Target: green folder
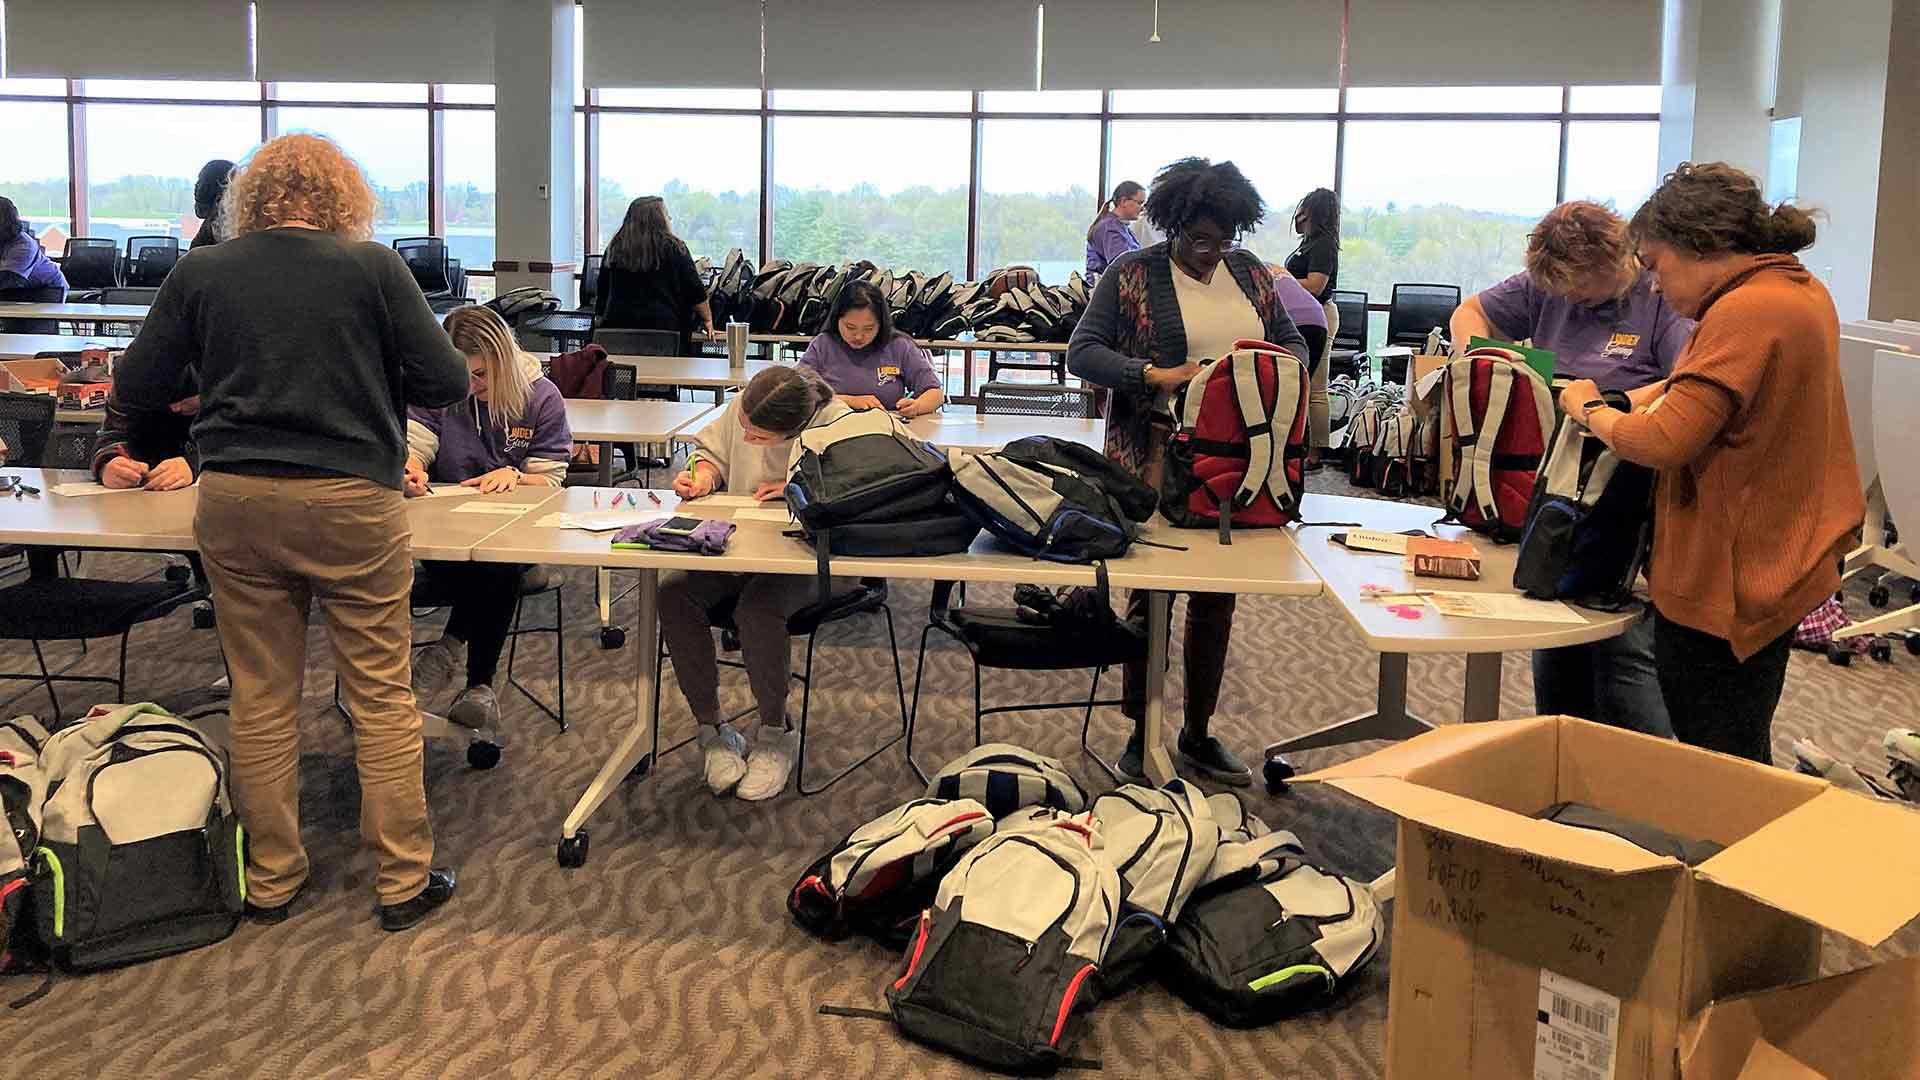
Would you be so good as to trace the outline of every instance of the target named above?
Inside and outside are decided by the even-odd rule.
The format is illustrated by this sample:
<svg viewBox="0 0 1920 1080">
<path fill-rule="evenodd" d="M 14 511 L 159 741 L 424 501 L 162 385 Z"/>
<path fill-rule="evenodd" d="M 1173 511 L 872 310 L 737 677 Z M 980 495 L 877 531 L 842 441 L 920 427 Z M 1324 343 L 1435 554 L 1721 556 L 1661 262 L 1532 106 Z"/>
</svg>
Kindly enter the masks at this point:
<svg viewBox="0 0 1920 1080">
<path fill-rule="evenodd" d="M 1474 336 L 1468 342 L 1469 350 L 1485 347 L 1494 347 L 1514 350 L 1522 354 L 1528 365 L 1541 375 L 1550 385 L 1553 381 L 1556 363 L 1556 355 L 1551 351 L 1524 346 L 1514 343 Z"/>
</svg>

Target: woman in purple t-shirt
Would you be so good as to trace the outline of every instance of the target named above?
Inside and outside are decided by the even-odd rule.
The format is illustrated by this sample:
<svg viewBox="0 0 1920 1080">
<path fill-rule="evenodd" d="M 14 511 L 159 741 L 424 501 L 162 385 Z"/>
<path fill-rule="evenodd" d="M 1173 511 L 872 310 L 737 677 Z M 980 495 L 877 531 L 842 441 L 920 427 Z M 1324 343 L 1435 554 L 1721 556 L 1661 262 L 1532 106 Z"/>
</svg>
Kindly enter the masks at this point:
<svg viewBox="0 0 1920 1080">
<path fill-rule="evenodd" d="M 890 409 L 904 419 L 936 411 L 944 403 L 944 395 L 926 352 L 914 340 L 894 329 L 888 303 L 878 287 L 864 281 L 848 282 L 840 291 L 829 314 L 828 329 L 813 339 L 798 365 L 812 370 L 831 386 L 839 399 L 854 409 Z"/>
</svg>

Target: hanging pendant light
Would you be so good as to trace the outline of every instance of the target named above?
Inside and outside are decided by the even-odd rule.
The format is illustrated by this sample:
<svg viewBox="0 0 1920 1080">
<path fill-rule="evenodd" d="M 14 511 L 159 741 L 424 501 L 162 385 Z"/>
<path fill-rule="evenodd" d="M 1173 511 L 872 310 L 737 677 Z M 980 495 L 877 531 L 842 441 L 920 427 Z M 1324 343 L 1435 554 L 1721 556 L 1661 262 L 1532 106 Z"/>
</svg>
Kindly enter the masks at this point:
<svg viewBox="0 0 1920 1080">
<path fill-rule="evenodd" d="M 1153 19 L 1152 32 L 1150 38 L 1148 39 L 1149 43 L 1159 43 L 1161 39 L 1158 30 L 1159 0 L 1153 0 Z"/>
</svg>

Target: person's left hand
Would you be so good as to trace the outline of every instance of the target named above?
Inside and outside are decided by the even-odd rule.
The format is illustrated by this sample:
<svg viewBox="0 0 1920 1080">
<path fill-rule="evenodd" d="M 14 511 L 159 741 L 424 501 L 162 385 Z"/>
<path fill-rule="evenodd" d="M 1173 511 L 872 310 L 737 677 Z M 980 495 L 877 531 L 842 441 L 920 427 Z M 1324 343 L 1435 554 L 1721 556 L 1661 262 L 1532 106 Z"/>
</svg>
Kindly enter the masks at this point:
<svg viewBox="0 0 1920 1080">
<path fill-rule="evenodd" d="M 197 394 L 169 404 L 169 410 L 177 415 L 190 416 L 197 414 L 201 407 L 201 397 Z"/>
<path fill-rule="evenodd" d="M 1561 409 L 1569 415 L 1578 418 L 1582 417 L 1584 404 L 1601 397 L 1601 390 L 1593 380 L 1581 379 L 1569 383 L 1562 389 L 1559 400 Z"/>
<path fill-rule="evenodd" d="M 506 466 L 461 482 L 462 487 L 477 487 L 481 493 L 496 493 L 513 491 L 519 482 L 519 474 L 517 469 L 511 466 Z"/>
<path fill-rule="evenodd" d="M 757 486 L 754 492 L 754 498 L 758 501 L 770 501 L 784 497 L 785 483 L 780 481 L 764 481 Z"/>
<path fill-rule="evenodd" d="M 183 457 L 173 457 L 161 461 L 148 472 L 144 486 L 149 491 L 164 491 L 180 489 L 192 485 L 193 477 L 191 468 Z"/>
<path fill-rule="evenodd" d="M 895 406 L 898 416 L 904 419 L 910 419 L 930 411 L 923 406 L 918 397 L 902 397 Z"/>
</svg>

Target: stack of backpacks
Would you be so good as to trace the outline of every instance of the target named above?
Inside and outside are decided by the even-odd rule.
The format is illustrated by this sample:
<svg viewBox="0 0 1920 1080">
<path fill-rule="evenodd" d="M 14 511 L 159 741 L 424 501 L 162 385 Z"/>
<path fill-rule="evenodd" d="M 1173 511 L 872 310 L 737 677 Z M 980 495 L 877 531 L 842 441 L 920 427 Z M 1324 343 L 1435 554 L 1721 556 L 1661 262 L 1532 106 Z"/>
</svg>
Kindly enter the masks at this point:
<svg viewBox="0 0 1920 1080">
<path fill-rule="evenodd" d="M 994 270 L 977 283 L 958 282 L 951 273 L 928 275 L 917 271 L 895 274 L 863 259 L 834 266 L 775 259 L 757 270 L 736 247 L 716 270 L 703 269 L 715 323 L 745 322 L 753 333 L 816 334 L 825 331 L 828 314 L 841 289 L 850 281 L 867 281 L 886 295 L 896 329 L 916 339 L 951 340 L 970 332 L 983 342 L 1066 342 L 1085 310 L 1091 289 L 1076 271 L 1065 286 L 1045 286 L 1031 267 L 1013 266 Z"/>
<path fill-rule="evenodd" d="M 888 1013 L 829 1008 L 822 1011 L 890 1018 L 906 1036 L 987 1067 L 1032 1075 L 1079 1062 L 1069 1052 L 1087 1013 L 1102 1000 L 1151 977 L 1219 1023 L 1242 1028 L 1272 1023 L 1327 1002 L 1378 952 L 1382 915 L 1368 887 L 1315 866 L 1292 833 L 1270 830 L 1228 793 L 1208 798 L 1177 780 L 1162 789 L 1128 784 L 1092 801 L 1056 760 L 1009 744 L 987 744 L 957 758 L 933 777 L 925 794 L 858 828 L 807 867 L 789 893 L 788 908 L 800 927 L 829 941 L 862 935 L 904 954 L 901 971 L 882 986 Z"/>
<path fill-rule="evenodd" d="M 1408 403 L 1404 387 L 1396 384 L 1377 385 L 1336 379 L 1329 386 L 1330 421 L 1337 412 L 1346 415 L 1345 433 L 1346 463 L 1350 482 L 1357 487 L 1375 489 L 1392 498 L 1436 493 L 1439 485 L 1437 421 Z"/>
</svg>

